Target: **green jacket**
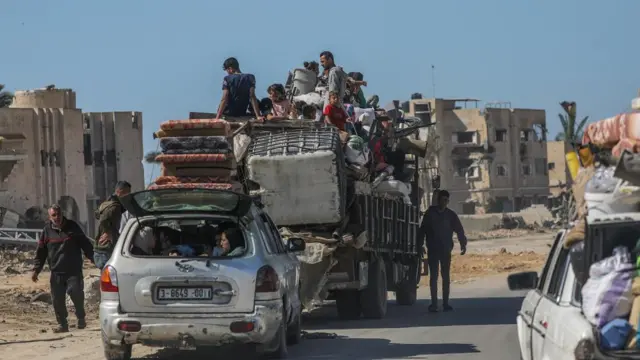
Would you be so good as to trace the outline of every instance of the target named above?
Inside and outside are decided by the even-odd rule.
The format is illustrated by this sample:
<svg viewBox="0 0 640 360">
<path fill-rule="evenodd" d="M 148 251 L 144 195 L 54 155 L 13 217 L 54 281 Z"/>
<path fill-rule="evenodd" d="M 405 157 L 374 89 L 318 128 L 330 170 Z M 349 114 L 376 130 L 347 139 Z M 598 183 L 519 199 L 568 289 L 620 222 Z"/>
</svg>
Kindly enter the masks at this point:
<svg viewBox="0 0 640 360">
<path fill-rule="evenodd" d="M 93 248 L 97 251 L 110 253 L 112 251 L 113 247 L 119 236 L 119 227 L 122 215 L 124 211 L 120 202 L 116 195 L 113 195 L 102 203 L 95 212 L 95 217 L 98 222 L 98 232 L 95 238 L 96 243 Z M 103 245 L 98 244 L 99 237 L 105 233 L 109 234 L 111 237 L 111 243 Z"/>
</svg>

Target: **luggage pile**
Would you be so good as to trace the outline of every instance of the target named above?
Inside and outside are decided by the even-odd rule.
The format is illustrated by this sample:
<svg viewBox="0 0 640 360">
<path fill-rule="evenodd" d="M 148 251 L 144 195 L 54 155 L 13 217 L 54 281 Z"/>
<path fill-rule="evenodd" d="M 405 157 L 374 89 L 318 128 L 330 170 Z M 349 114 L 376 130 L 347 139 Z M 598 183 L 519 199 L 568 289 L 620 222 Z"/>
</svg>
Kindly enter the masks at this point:
<svg viewBox="0 0 640 360">
<path fill-rule="evenodd" d="M 640 137 L 635 135 L 640 129 L 640 112 L 619 115 L 588 125 L 581 144 L 575 152 L 567 152 L 567 163 L 574 182 L 572 190 L 577 207 L 572 217 L 572 226 L 564 240 L 564 247 L 570 250 L 570 261 L 578 282 L 582 285 L 581 293 L 583 315 L 593 325 L 602 351 L 640 350 L 640 337 L 637 330 L 640 323 L 640 232 L 640 168 Z"/>
<path fill-rule="evenodd" d="M 161 174 L 148 189 L 182 188 L 205 188 L 243 192 L 242 184 L 236 180 L 237 167 L 233 149 L 228 139 L 231 133 L 231 126 L 227 121 L 216 119 L 191 119 L 187 120 L 171 120 L 162 123 L 158 132 L 154 133 L 154 137 L 159 139 L 161 153 L 155 157 L 155 161 L 161 164 Z"/>
</svg>

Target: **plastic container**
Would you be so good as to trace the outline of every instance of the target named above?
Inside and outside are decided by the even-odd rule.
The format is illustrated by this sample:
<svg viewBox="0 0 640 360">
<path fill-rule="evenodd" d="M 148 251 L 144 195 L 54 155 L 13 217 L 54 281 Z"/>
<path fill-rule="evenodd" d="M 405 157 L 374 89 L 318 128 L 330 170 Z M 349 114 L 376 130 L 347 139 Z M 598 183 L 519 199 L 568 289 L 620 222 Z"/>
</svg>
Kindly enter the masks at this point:
<svg viewBox="0 0 640 360">
<path fill-rule="evenodd" d="M 640 200 L 640 187 L 627 185 L 627 181 L 619 180 L 613 192 L 602 193 L 590 192 L 585 192 L 584 197 L 589 215 L 606 215 L 620 213 L 637 211 Z"/>
<path fill-rule="evenodd" d="M 575 180 L 577 176 L 578 172 L 580 168 L 580 161 L 577 155 L 574 151 L 573 151 L 566 153 L 565 157 L 567 162 L 567 166 L 570 172 L 570 173 L 572 180 Z"/>
</svg>

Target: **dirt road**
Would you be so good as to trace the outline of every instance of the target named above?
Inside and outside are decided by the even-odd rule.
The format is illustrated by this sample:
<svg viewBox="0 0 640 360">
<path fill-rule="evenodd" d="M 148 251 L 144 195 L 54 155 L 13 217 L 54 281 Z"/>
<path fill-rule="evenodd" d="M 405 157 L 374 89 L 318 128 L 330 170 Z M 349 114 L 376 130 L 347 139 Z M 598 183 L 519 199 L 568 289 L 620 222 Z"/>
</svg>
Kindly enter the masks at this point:
<svg viewBox="0 0 640 360">
<path fill-rule="evenodd" d="M 103 360 L 103 356 L 95 305 L 89 305 L 89 327 L 84 330 L 71 329 L 70 333 L 63 337 L 52 334 L 50 329 L 55 325 L 53 313 L 46 301 L 32 301 L 48 289 L 48 274 L 42 274 L 40 282 L 34 285 L 30 280 L 28 274 L 0 275 L 0 359 Z M 519 306 L 518 300 L 485 300 L 486 296 L 504 296 L 504 277 L 507 273 L 541 268 L 553 236 L 547 234 L 542 236 L 471 242 L 467 255 L 454 257 L 452 281 L 465 284 L 454 285 L 454 297 L 477 300 L 454 301 L 453 306 L 479 306 L 485 311 L 496 311 L 495 318 L 506 319 L 501 311 L 504 304 L 490 305 L 494 302 L 507 302 L 512 306 Z M 392 345 L 400 351 L 394 356 L 386 350 L 381 353 L 373 351 L 368 355 L 358 354 L 368 359 L 400 359 L 430 353 L 454 355 L 458 354 L 478 355 L 478 350 L 471 351 L 471 344 L 450 344 L 456 339 L 441 339 L 445 343 L 438 345 L 414 344 L 410 352 L 407 347 L 394 344 L 415 337 L 415 333 L 400 334 L 402 325 L 408 323 L 417 314 L 425 314 L 427 303 L 421 301 L 418 305 L 410 308 L 400 308 L 391 303 L 388 318 L 379 322 L 365 321 L 349 324 L 338 322 L 326 325 L 327 321 L 312 321 L 307 326 L 313 332 L 334 332 L 347 337 L 323 340 L 307 340 L 301 345 L 291 348 L 292 358 L 316 358 L 327 359 L 352 357 L 366 342 L 347 339 L 370 338 L 373 334 L 381 338 L 369 342 L 375 347 Z M 481 322 L 491 318 L 487 315 L 461 310 L 448 318 L 455 326 L 446 332 L 465 338 L 472 339 L 478 337 L 477 330 L 463 325 L 465 321 L 472 321 L 475 326 L 484 326 Z M 170 350 L 160 350 L 134 345 L 134 358 L 154 358 L 168 360 L 176 360 L 186 354 Z M 477 340 L 491 353 L 502 344 L 491 344 L 491 338 Z M 431 334 L 422 340 L 432 342 L 438 338 L 429 327 L 442 325 L 430 325 L 428 321 L 421 325 Z M 514 329 L 502 327 L 513 322 L 503 320 L 495 330 L 507 336 Z M 211 354 L 190 354 L 191 359 L 211 359 Z M 362 328 L 340 331 L 330 329 L 354 325 Z M 330 357 L 326 352 L 326 345 L 341 357 Z M 495 274 L 503 274 L 490 285 L 478 285 L 495 278 Z M 421 297 L 425 297 L 429 290 L 421 287 Z M 96 275 L 96 270 L 89 270 L 89 275 Z M 468 319 L 471 315 L 482 319 Z M 490 322 L 487 326 L 497 325 Z M 473 357 L 480 360 L 485 357 Z"/>
</svg>

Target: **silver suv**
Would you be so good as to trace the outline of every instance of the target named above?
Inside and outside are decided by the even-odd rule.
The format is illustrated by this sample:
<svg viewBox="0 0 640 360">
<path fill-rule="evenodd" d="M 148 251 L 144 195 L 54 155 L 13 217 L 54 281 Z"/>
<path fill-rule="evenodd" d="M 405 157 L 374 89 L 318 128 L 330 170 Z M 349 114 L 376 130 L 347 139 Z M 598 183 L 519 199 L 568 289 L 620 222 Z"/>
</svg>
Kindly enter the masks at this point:
<svg viewBox="0 0 640 360">
<path fill-rule="evenodd" d="M 287 357 L 287 344 L 294 344 L 300 341 L 301 302 L 299 296 L 300 266 L 295 253 L 305 249 L 304 240 L 297 238 L 283 242 L 274 223 L 249 196 L 228 191 L 201 189 L 164 189 L 137 192 L 123 198 L 121 203 L 132 216 L 126 225 L 101 276 L 100 320 L 105 356 L 108 360 L 130 360 L 133 344 L 189 349 L 236 344 L 256 344 L 259 351 L 275 358 Z"/>
</svg>

